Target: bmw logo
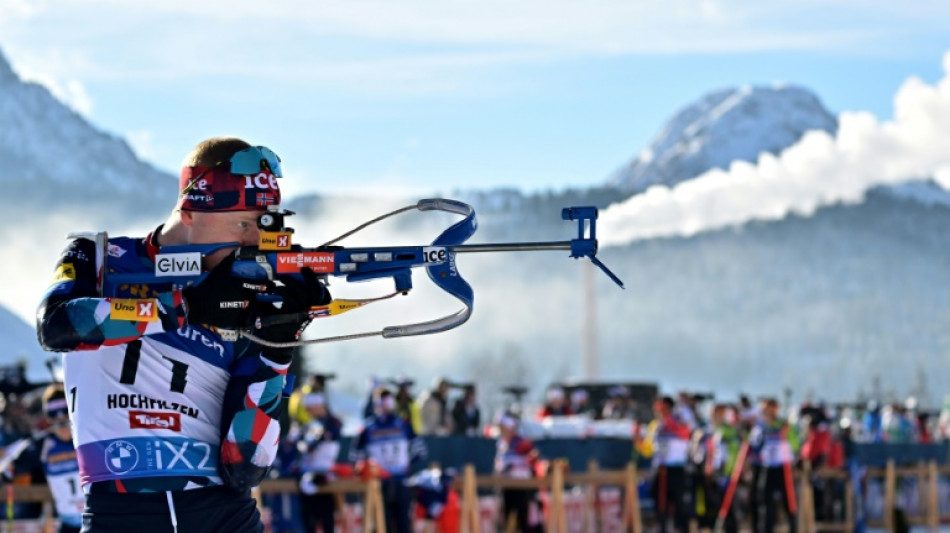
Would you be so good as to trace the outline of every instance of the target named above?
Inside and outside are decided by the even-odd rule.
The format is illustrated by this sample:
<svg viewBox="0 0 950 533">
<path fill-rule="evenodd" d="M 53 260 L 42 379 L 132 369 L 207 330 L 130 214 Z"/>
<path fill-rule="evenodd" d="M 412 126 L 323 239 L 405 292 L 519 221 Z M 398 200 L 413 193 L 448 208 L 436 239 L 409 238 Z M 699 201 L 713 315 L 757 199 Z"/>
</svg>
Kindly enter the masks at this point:
<svg viewBox="0 0 950 533">
<path fill-rule="evenodd" d="M 129 472 L 137 465 L 139 458 L 138 452 L 133 444 L 123 440 L 119 440 L 113 442 L 107 446 L 104 453 L 105 463 L 106 467 L 114 474 L 121 475 Z"/>
</svg>

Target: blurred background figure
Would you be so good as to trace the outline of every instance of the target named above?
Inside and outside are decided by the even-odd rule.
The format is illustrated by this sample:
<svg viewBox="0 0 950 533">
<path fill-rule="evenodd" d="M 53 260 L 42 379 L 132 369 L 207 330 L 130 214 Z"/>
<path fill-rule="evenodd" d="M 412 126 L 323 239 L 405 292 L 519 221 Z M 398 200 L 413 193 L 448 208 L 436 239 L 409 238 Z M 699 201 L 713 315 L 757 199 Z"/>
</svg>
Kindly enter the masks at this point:
<svg viewBox="0 0 950 533">
<path fill-rule="evenodd" d="M 68 417 L 68 401 L 62 384 L 57 383 L 46 388 L 42 398 L 45 420 L 49 427 L 49 433 L 39 442 L 40 450 L 40 460 L 43 466 L 46 480 L 52 494 L 56 512 L 60 521 L 59 533 L 78 533 L 82 526 L 82 513 L 85 502 L 85 497 L 80 485 L 79 469 L 76 452 L 72 440 L 72 434 Z M 32 480 L 35 484 L 43 480 Z"/>
<path fill-rule="evenodd" d="M 742 394 L 739 397 L 738 415 L 739 413 L 739 423 L 742 429 L 747 432 L 758 423 L 759 415 L 759 410 L 752 402 L 748 395 Z"/>
<path fill-rule="evenodd" d="M 376 394 L 374 415 L 367 419 L 364 427 L 359 434 L 351 454 L 353 462 L 360 463 L 366 468 L 377 467 L 383 477 L 381 486 L 387 525 L 386 530 L 398 533 L 410 533 L 410 521 L 411 494 L 405 482 L 419 462 L 426 456 L 426 447 L 424 442 L 417 436 L 410 423 L 398 415 L 395 397 L 389 389 L 379 388 Z"/>
<path fill-rule="evenodd" d="M 589 394 L 585 388 L 575 388 L 570 395 L 570 409 L 574 415 L 578 415 L 587 416 L 593 418 L 594 412 L 593 408 L 590 404 Z"/>
<path fill-rule="evenodd" d="M 601 412 L 601 418 L 608 420 L 618 420 L 633 419 L 636 411 L 628 388 L 623 386 L 614 386 L 608 392 L 608 397 Z"/>
<path fill-rule="evenodd" d="M 415 383 L 413 379 L 406 376 L 403 376 L 390 381 L 396 386 L 395 398 L 396 406 L 396 413 L 410 424 L 414 432 L 418 435 L 422 430 L 422 424 L 419 404 L 415 399 L 412 389 Z"/>
<path fill-rule="evenodd" d="M 642 437 L 636 432 L 634 443 L 636 449 L 641 456 L 652 459 L 652 474 L 651 491 L 654 498 L 658 528 L 661 533 L 667 532 L 669 518 L 673 517 L 673 527 L 675 531 L 686 532 L 692 505 L 686 471 L 686 467 L 692 428 L 674 415 L 675 402 L 670 396 L 663 396 L 653 401 L 654 419 L 648 426 L 646 435 Z"/>
<path fill-rule="evenodd" d="M 498 434 L 494 464 L 494 470 L 496 474 L 522 479 L 534 477 L 539 454 L 533 443 L 519 434 L 520 420 L 516 414 L 508 412 L 499 417 L 498 425 Z M 531 507 L 536 504 L 536 491 L 519 489 L 503 489 L 501 493 L 502 503 L 503 531 L 527 532 L 540 530 L 540 524 L 536 517 L 537 513 L 531 513 Z"/>
<path fill-rule="evenodd" d="M 303 404 L 311 420 L 300 432 L 300 438 L 297 444 L 300 455 L 300 499 L 303 521 L 306 532 L 315 532 L 318 526 L 322 528 L 323 533 L 332 533 L 334 529 L 336 501 L 333 495 L 320 492 L 319 488 L 334 479 L 334 467 L 340 454 L 342 431 L 342 422 L 329 411 L 325 396 L 322 392 L 312 392 L 303 397 Z"/>
<path fill-rule="evenodd" d="M 867 401 L 865 414 L 862 419 L 863 435 L 865 440 L 869 442 L 884 442 L 883 419 L 882 410 L 878 402 L 874 400 Z"/>
<path fill-rule="evenodd" d="M 420 415 L 422 428 L 421 435 L 445 436 L 451 434 L 453 421 L 449 407 L 448 398 L 450 386 L 449 381 L 443 378 L 438 378 L 431 389 L 425 392 L 420 399 L 421 406 Z"/>
<path fill-rule="evenodd" d="M 760 506 L 764 507 L 764 531 L 770 533 L 775 530 L 778 517 L 779 502 L 783 503 L 783 508 L 788 519 L 789 531 L 796 531 L 796 515 L 798 507 L 792 470 L 799 447 L 799 441 L 796 429 L 779 416 L 779 402 L 773 398 L 762 399 L 761 420 L 752 430 L 749 437 L 750 449 L 755 464 L 750 503 L 753 528 L 758 531 L 758 519 L 761 515 Z"/>
<path fill-rule="evenodd" d="M 481 425 L 481 412 L 477 403 L 476 388 L 474 384 L 470 383 L 464 385 L 462 395 L 455 402 L 452 409 L 453 427 L 453 433 L 458 435 L 477 436 Z"/>
<path fill-rule="evenodd" d="M 288 401 L 288 412 L 291 420 L 301 424 L 307 424 L 311 419 L 302 401 L 303 397 L 310 393 L 315 392 L 323 393 L 325 398 L 329 398 L 327 387 L 329 381 L 335 379 L 336 374 L 315 373 L 308 376 L 306 382 L 294 391 Z"/>
<path fill-rule="evenodd" d="M 697 427 L 702 425 L 699 418 L 696 408 L 696 402 L 693 395 L 686 391 L 682 391 L 678 393 L 674 411 L 675 416 L 681 421 L 690 427 Z"/>
<path fill-rule="evenodd" d="M 546 400 L 544 405 L 538 413 L 538 419 L 553 416 L 565 416 L 573 414 L 567 402 L 563 388 L 559 387 L 551 387 L 547 391 L 545 396 Z"/>
</svg>

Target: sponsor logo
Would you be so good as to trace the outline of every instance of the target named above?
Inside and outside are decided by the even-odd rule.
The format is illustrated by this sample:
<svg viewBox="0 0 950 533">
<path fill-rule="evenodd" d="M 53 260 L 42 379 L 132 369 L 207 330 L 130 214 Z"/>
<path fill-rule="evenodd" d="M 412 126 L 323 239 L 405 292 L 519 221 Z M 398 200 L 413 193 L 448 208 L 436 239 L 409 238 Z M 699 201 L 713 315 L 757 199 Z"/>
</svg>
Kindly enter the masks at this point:
<svg viewBox="0 0 950 533">
<path fill-rule="evenodd" d="M 249 175 L 245 176 L 245 189 L 265 189 L 276 190 L 278 187 L 277 178 L 272 174 L 263 172 L 253 176 Z"/>
<path fill-rule="evenodd" d="M 179 413 L 194 418 L 198 418 L 199 414 L 199 409 L 178 403 L 153 398 L 139 394 L 109 394 L 107 397 L 107 409 L 125 409 L 174 411 L 173 415 Z M 166 415 L 171 413 L 162 413 Z"/>
<path fill-rule="evenodd" d="M 135 429 L 164 429 L 179 432 L 181 431 L 180 413 L 175 412 L 171 413 L 140 411 L 129 411 L 129 420 L 130 428 Z"/>
<path fill-rule="evenodd" d="M 197 329 L 187 326 L 184 328 L 177 330 L 178 335 L 187 339 L 200 342 L 205 346 L 213 349 L 218 352 L 219 356 L 224 357 L 225 352 L 224 346 L 205 335 Z"/>
<path fill-rule="evenodd" d="M 243 288 L 257 292 L 267 292 L 269 287 L 265 284 L 257 284 L 246 282 L 242 282 Z"/>
<path fill-rule="evenodd" d="M 200 179 L 193 185 L 192 189 L 204 191 L 207 191 L 207 186 L 208 184 L 207 179 Z"/>
<path fill-rule="evenodd" d="M 89 260 L 85 253 L 81 250 L 70 250 L 66 252 L 65 251 L 64 256 L 73 259 L 85 262 Z"/>
<path fill-rule="evenodd" d="M 64 263 L 59 265 L 54 275 L 52 284 L 61 283 L 67 281 L 72 281 L 76 279 L 76 271 L 74 265 L 71 263 Z"/>
<path fill-rule="evenodd" d="M 219 309 L 245 309 L 249 306 L 249 302 L 246 300 L 240 301 L 225 301 L 219 302 Z"/>
<path fill-rule="evenodd" d="M 180 253 L 158 254 L 155 259 L 155 276 L 160 277 L 187 275 L 201 275 L 201 252 L 189 252 L 187 253 Z"/>
<path fill-rule="evenodd" d="M 111 300 L 110 318 L 117 320 L 124 320 L 140 322 L 153 322 L 158 320 L 158 310 L 156 301 L 153 299 L 115 299 Z"/>
<path fill-rule="evenodd" d="M 195 202 L 202 203 L 213 203 L 213 198 L 211 195 L 199 193 L 190 193 L 185 195 L 185 199 Z"/>
<path fill-rule="evenodd" d="M 120 258 L 126 253 L 125 249 L 117 245 L 113 244 L 109 244 L 107 251 L 108 255 L 116 258 Z"/>
<path fill-rule="evenodd" d="M 259 246 L 260 249 L 266 251 L 289 250 L 291 246 L 291 232 L 261 232 Z"/>
<path fill-rule="evenodd" d="M 114 474 L 121 475 L 125 474 L 134 469 L 138 462 L 139 458 L 138 452 L 133 444 L 123 440 L 119 440 L 113 442 L 107 446 L 104 452 L 105 464 L 108 469 Z"/>
<path fill-rule="evenodd" d="M 277 273 L 292 273 L 299 272 L 302 268 L 307 267 L 318 273 L 332 273 L 334 269 L 334 254 L 327 252 L 300 252 L 296 253 L 277 253 Z"/>
<path fill-rule="evenodd" d="M 423 250 L 423 255 L 425 263 L 441 263 L 447 260 L 447 250 L 443 247 L 425 247 Z"/>
</svg>

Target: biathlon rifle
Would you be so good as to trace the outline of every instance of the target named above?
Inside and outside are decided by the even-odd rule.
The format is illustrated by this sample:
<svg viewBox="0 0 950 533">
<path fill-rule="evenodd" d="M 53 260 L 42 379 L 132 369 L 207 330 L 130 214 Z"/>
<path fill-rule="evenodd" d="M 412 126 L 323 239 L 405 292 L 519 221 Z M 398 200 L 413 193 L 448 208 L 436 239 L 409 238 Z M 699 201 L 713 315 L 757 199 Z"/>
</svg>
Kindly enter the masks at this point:
<svg viewBox="0 0 950 533">
<path fill-rule="evenodd" d="M 395 291 L 382 297 L 356 300 L 335 299 L 328 305 L 311 308 L 309 318 L 333 316 L 373 302 L 408 293 L 412 289 L 411 268 L 424 267 L 433 282 L 461 302 L 465 307 L 453 314 L 426 322 L 386 327 L 379 331 L 284 343 L 274 343 L 257 338 L 249 330 L 238 333 L 265 346 L 283 347 L 375 336 L 390 338 L 438 333 L 457 327 L 466 322 L 472 313 L 474 296 L 473 289 L 461 276 L 456 264 L 456 255 L 460 253 L 558 250 L 569 251 L 572 258 L 586 257 L 622 288 L 624 283 L 597 258 L 596 222 L 598 209 L 590 206 L 563 208 L 562 220 L 576 221 L 578 225 L 577 237 L 568 241 L 479 244 L 464 244 L 475 232 L 477 225 L 474 209 L 466 203 L 448 199 L 425 199 L 371 220 L 334 239 L 314 248 L 308 248 L 292 243 L 293 229 L 285 226 L 285 217 L 295 213 L 272 206 L 260 217 L 261 238 L 258 246 L 240 247 L 236 242 L 162 247 L 155 260 L 155 274 L 111 273 L 101 281 L 102 296 L 115 296 L 120 285 L 168 283 L 180 288 L 200 283 L 208 274 L 201 272 L 201 258 L 220 249 L 237 247 L 232 272 L 235 276 L 251 281 L 272 281 L 281 276 L 301 277 L 301 268 L 308 267 L 321 277 L 342 277 L 351 282 L 383 278 L 393 278 Z M 410 210 L 447 212 L 464 217 L 445 230 L 429 246 L 408 246 L 343 248 L 335 243 L 381 220 Z M 106 234 L 95 235 L 101 247 L 107 246 Z"/>
</svg>

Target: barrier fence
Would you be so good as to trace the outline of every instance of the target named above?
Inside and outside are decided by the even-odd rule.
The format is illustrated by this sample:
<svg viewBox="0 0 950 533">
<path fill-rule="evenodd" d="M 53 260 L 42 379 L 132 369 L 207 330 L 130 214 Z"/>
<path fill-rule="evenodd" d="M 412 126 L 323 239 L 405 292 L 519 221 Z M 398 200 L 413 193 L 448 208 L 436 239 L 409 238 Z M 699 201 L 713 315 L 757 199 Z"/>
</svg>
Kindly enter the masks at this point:
<svg viewBox="0 0 950 533">
<path fill-rule="evenodd" d="M 460 496 L 460 523 L 462 533 L 505 531 L 514 531 L 511 523 L 498 518 L 497 506 L 487 505 L 485 494 L 507 489 L 537 490 L 542 492 L 546 506 L 544 521 L 547 531 L 552 533 L 623 532 L 642 533 L 644 529 L 644 510 L 649 511 L 649 505 L 641 506 L 639 486 L 647 477 L 632 462 L 622 469 L 601 469 L 596 461 L 589 462 L 585 472 L 571 472 L 566 460 L 553 460 L 546 476 L 528 479 L 516 479 L 498 475 L 479 475 L 472 464 L 464 466 L 454 485 Z M 859 487 L 852 486 L 854 481 L 847 471 L 824 469 L 811 470 L 806 463 L 796 474 L 799 505 L 796 533 L 812 533 L 820 531 L 854 531 L 859 513 L 868 527 L 892 531 L 900 529 L 899 519 L 936 533 L 943 521 L 950 521 L 950 490 L 950 466 L 939 466 L 935 460 L 910 466 L 897 467 L 892 459 L 883 467 L 869 467 L 858 477 Z M 320 487 L 320 493 L 335 495 L 342 531 L 386 532 L 380 480 L 371 475 L 364 479 L 337 479 Z M 45 504 L 43 515 L 39 521 L 9 521 L 0 530 L 20 532 L 53 531 L 51 496 L 46 485 L 24 486 L 6 485 L 6 503 L 40 502 Z M 816 521 L 814 489 L 818 482 L 842 488 L 844 509 L 839 521 Z M 256 498 L 270 494 L 296 494 L 299 489 L 295 479 L 266 480 L 255 492 Z M 355 495 L 361 504 L 354 506 L 346 504 L 346 495 Z M 611 495 L 613 505 L 604 507 L 604 494 Z M 435 531 L 431 524 L 423 524 L 418 531 Z M 863 508 L 861 514 L 855 508 L 856 504 Z M 698 531 L 694 522 L 690 530 Z"/>
</svg>

